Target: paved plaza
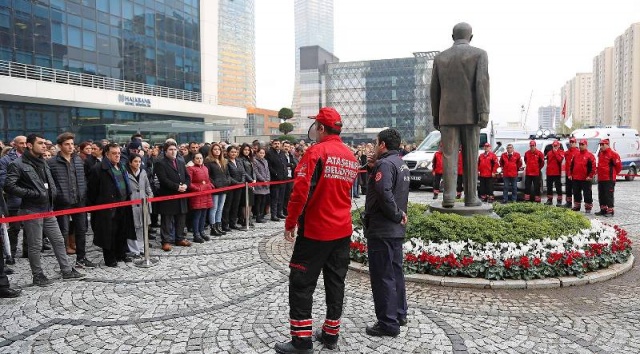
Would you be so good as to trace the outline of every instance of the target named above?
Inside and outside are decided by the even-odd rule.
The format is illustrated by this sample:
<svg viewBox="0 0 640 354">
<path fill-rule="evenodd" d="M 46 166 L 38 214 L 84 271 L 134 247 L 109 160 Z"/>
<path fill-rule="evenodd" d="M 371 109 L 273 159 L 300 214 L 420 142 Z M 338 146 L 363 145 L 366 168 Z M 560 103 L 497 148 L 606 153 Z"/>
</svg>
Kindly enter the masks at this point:
<svg viewBox="0 0 640 354">
<path fill-rule="evenodd" d="M 160 264 L 150 269 L 138 268 L 130 264 L 86 270 L 87 278 L 81 281 L 62 281 L 52 251 L 47 251 L 43 257 L 48 276 L 55 279 L 54 285 L 44 288 L 31 286 L 31 277 L 27 260 L 22 258 L 12 267 L 17 273 L 9 277 L 13 287 L 23 288 L 22 296 L 15 299 L 0 299 L 0 353 L 185 353 L 271 353 L 275 342 L 288 340 L 288 260 L 293 247 L 282 239 L 283 222 L 259 225 L 250 232 L 236 232 L 209 242 L 163 253 L 155 242 L 152 254 L 160 257 Z M 545 290 L 472 290 L 408 283 L 409 322 L 397 338 L 373 338 L 364 334 L 366 325 L 373 323 L 375 319 L 368 275 L 350 271 L 348 276 L 339 353 L 474 353 L 496 352 L 515 353 L 640 353 L 640 274 L 636 268 L 618 278 L 593 285 Z M 627 228 L 634 242 L 636 260 L 640 243 L 640 181 L 617 183 L 616 217 L 608 220 Z M 324 290 L 320 280 L 316 293 L 314 307 L 314 327 L 318 329 L 324 318 Z M 432 195 L 427 189 L 411 193 L 410 200 L 416 202 L 430 202 Z M 89 259 L 102 261 L 101 253 L 92 245 Z M 316 343 L 316 352 L 331 352 Z M 364 198 L 359 198 L 357 203 L 364 206 Z"/>
</svg>

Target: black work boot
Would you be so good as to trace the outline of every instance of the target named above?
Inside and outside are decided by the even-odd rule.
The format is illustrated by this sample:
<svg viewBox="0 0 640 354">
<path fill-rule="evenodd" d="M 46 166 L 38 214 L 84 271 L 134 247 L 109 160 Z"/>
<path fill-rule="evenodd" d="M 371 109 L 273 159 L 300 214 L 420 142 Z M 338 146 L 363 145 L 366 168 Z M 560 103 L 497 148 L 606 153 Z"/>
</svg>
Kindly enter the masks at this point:
<svg viewBox="0 0 640 354">
<path fill-rule="evenodd" d="M 296 348 L 296 346 L 294 346 L 293 341 L 288 341 L 290 342 L 282 343 L 276 343 L 275 348 L 276 353 L 283 354 L 311 354 L 313 353 L 313 349 L 312 344 L 313 343 L 309 342 L 310 346 L 309 348 Z"/>
<path fill-rule="evenodd" d="M 333 350 L 337 349 L 337 347 L 338 335 L 329 335 L 325 333 L 322 329 L 317 329 L 315 333 L 314 334 L 315 340 L 323 344 L 324 348 L 331 350 Z"/>
</svg>

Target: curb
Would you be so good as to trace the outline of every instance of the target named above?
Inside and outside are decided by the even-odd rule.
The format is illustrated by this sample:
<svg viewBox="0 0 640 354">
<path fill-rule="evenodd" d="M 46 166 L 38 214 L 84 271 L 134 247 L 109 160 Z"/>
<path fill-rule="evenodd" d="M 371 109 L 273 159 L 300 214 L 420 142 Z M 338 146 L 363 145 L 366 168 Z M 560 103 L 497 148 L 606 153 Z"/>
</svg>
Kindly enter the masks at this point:
<svg viewBox="0 0 640 354">
<path fill-rule="evenodd" d="M 627 262 L 620 264 L 614 264 L 607 268 L 588 273 L 583 278 L 573 277 L 563 277 L 542 279 L 526 280 L 492 280 L 475 278 L 436 276 L 427 274 L 409 274 L 405 275 L 405 280 L 412 282 L 449 287 L 469 288 L 478 289 L 546 289 L 584 285 L 597 283 L 609 280 L 619 276 L 632 269 L 635 259 L 632 253 Z M 352 261 L 349 266 L 350 270 L 360 273 L 369 273 L 368 266 Z"/>
</svg>

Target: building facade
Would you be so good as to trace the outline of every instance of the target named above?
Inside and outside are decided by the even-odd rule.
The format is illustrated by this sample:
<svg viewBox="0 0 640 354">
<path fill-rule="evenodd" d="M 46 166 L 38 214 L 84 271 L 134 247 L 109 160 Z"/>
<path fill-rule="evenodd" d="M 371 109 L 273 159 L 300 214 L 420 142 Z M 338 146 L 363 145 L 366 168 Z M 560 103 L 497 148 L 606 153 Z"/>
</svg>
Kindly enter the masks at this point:
<svg viewBox="0 0 640 354">
<path fill-rule="evenodd" d="M 341 113 L 344 123 L 343 132 L 358 137 L 358 135 L 376 133 L 387 127 L 393 127 L 400 131 L 404 140 L 411 142 L 420 142 L 433 128 L 429 91 L 433 64 L 433 59 L 438 52 L 414 52 L 414 57 L 368 61 L 333 63 L 327 64 L 324 78 L 326 94 L 326 105 L 334 107 Z"/>
<path fill-rule="evenodd" d="M 542 129 L 547 129 L 555 131 L 556 129 L 560 128 L 563 123 L 561 117 L 561 107 L 551 105 L 547 106 L 539 107 L 538 112 L 538 127 Z"/>
<path fill-rule="evenodd" d="M 617 123 L 621 126 L 630 126 L 636 129 L 640 129 L 640 23 L 635 23 L 628 28 L 623 34 L 615 39 L 613 53 L 613 90 L 612 94 L 613 106 L 613 121 Z"/>
<path fill-rule="evenodd" d="M 593 76 L 592 73 L 577 73 L 575 77 L 565 83 L 561 90 L 561 102 L 566 102 L 566 119 L 572 118 L 573 127 L 580 126 L 587 126 L 594 125 L 592 106 L 593 101 L 592 99 L 593 93 L 592 80 Z"/>
<path fill-rule="evenodd" d="M 219 0 L 219 34 L 218 49 L 219 53 L 218 60 L 218 104 L 237 107 L 255 107 L 256 101 L 255 56 L 255 0 Z"/>
<path fill-rule="evenodd" d="M 0 138 L 5 140 L 21 134 L 40 133 L 52 141 L 60 133 L 70 131 L 78 134 L 78 140 L 109 138 L 119 141 L 137 132 L 163 139 L 170 136 L 183 140 L 210 140 L 216 131 L 228 131 L 235 119 L 246 119 L 246 110 L 220 106 L 217 101 L 217 32 L 218 1 L 178 0 L 174 1 L 152 0 L 38 1 L 4 0 L 0 2 Z"/>
<path fill-rule="evenodd" d="M 245 125 L 245 135 L 250 136 L 273 136 L 282 134 L 279 130 L 279 126 L 281 121 L 278 117 L 278 111 L 258 108 L 247 108 L 247 119 Z"/>
<path fill-rule="evenodd" d="M 614 50 L 613 47 L 607 47 L 600 54 L 593 59 L 593 117 L 596 125 L 610 125 L 614 124 L 613 115 L 613 55 Z"/>
<path fill-rule="evenodd" d="M 333 11 L 334 5 L 334 0 L 294 0 L 294 7 L 295 35 L 295 76 L 292 109 L 295 118 L 300 117 L 305 118 L 308 114 L 302 111 L 301 100 L 303 100 L 303 85 L 311 80 L 308 70 L 304 75 L 301 70 L 301 55 L 300 51 L 302 47 L 313 46 L 318 46 L 328 53 L 334 53 L 334 15 Z M 295 121 L 296 133 L 302 129 L 300 120 Z"/>
</svg>

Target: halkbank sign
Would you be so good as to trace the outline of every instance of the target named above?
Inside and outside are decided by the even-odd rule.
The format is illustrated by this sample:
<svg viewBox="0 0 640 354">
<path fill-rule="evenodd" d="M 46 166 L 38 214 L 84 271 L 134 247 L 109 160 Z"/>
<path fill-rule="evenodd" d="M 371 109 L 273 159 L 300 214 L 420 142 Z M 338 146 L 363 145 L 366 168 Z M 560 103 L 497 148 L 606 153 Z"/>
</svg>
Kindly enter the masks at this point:
<svg viewBox="0 0 640 354">
<path fill-rule="evenodd" d="M 151 100 L 147 98 L 138 97 L 125 95 L 123 94 L 119 94 L 118 97 L 118 102 L 122 103 L 127 106 L 144 107 L 150 108 L 151 106 Z"/>
</svg>

